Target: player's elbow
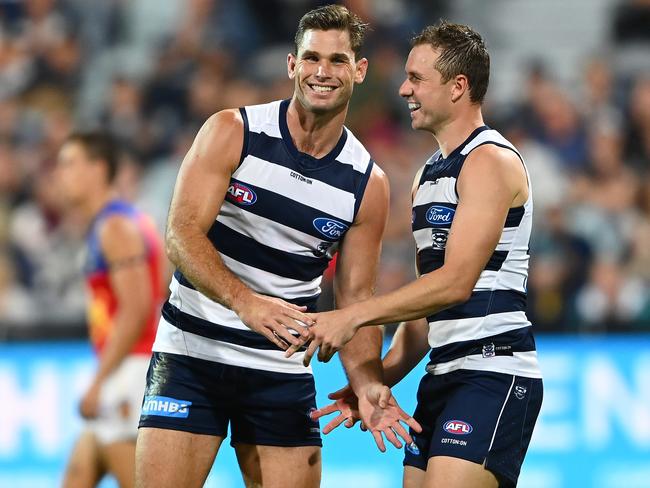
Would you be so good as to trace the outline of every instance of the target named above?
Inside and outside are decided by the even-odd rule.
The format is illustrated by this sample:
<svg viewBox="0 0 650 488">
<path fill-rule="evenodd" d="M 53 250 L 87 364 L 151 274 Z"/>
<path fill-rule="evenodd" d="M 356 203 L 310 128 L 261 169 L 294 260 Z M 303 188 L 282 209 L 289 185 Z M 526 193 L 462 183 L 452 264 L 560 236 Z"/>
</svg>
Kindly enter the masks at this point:
<svg viewBox="0 0 650 488">
<path fill-rule="evenodd" d="M 445 295 L 447 307 L 452 307 L 467 302 L 470 298 L 473 292 L 474 284 L 469 281 L 462 276 L 456 275 L 452 275 L 449 280 Z"/>
</svg>

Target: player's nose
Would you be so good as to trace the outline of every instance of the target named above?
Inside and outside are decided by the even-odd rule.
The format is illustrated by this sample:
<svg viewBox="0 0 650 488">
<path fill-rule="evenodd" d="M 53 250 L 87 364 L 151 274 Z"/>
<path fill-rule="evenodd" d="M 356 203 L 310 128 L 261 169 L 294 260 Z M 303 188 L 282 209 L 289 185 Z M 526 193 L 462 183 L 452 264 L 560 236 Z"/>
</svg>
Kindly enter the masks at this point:
<svg viewBox="0 0 650 488">
<path fill-rule="evenodd" d="M 400 96 L 404 97 L 408 97 L 412 95 L 412 89 L 408 80 L 407 78 L 401 85 L 399 88 L 398 92 Z"/>
</svg>

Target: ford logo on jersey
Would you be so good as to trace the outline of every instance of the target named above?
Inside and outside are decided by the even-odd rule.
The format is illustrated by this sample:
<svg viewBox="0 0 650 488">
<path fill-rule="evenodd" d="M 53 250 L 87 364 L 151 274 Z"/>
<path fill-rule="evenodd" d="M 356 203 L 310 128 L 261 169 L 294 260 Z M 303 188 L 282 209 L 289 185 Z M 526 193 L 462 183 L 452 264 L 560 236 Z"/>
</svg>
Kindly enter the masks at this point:
<svg viewBox="0 0 650 488">
<path fill-rule="evenodd" d="M 244 205 L 251 205 L 255 203 L 257 199 L 255 192 L 250 188 L 238 182 L 233 182 L 229 187 L 227 191 L 228 195 L 227 196 L 230 201 Z"/>
<path fill-rule="evenodd" d="M 444 423 L 443 429 L 447 432 L 451 434 L 458 435 L 465 435 L 469 434 L 473 431 L 473 427 L 468 423 L 458 420 L 450 420 Z"/>
<path fill-rule="evenodd" d="M 147 415 L 164 416 L 168 417 L 185 418 L 189 417 L 189 407 L 193 404 L 191 402 L 163 396 L 145 396 L 142 408 L 142 414 Z"/>
<path fill-rule="evenodd" d="M 325 236 L 331 239 L 340 239 L 344 232 L 348 230 L 348 226 L 340 222 L 330 218 L 321 217 L 314 219 L 313 224 L 317 231 L 318 231 Z"/>
<path fill-rule="evenodd" d="M 435 226 L 442 226 L 451 224 L 455 213 L 455 210 L 451 208 L 439 205 L 434 205 L 427 210 L 425 219 L 431 224 Z"/>
</svg>

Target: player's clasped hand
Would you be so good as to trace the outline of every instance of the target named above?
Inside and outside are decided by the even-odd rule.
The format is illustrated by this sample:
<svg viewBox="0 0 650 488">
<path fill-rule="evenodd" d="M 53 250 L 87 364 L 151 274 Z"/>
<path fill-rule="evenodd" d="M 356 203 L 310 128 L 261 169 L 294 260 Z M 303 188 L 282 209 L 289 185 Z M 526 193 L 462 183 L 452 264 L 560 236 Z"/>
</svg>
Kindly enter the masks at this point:
<svg viewBox="0 0 650 488">
<path fill-rule="evenodd" d="M 300 348 L 310 337 L 308 327 L 313 324 L 313 319 L 304 313 L 307 307 L 292 304 L 277 298 L 256 294 L 250 294 L 238 306 L 236 310 L 240 319 L 252 330 L 259 333 L 285 351 L 289 346 Z M 297 336 L 291 333 L 291 331 L 297 332 Z"/>
<path fill-rule="evenodd" d="M 403 410 L 397 403 L 389 387 L 377 383 L 366 388 L 359 399 L 349 385 L 327 396 L 335 402 L 311 413 L 311 417 L 315 420 L 332 413 L 338 412 L 337 416 L 324 427 L 323 434 L 327 434 L 343 423 L 349 429 L 360 419 L 362 421 L 361 428 L 370 431 L 380 452 L 386 452 L 384 437 L 399 450 L 403 446 L 401 439 L 409 445 L 414 442 L 402 422 L 419 434 L 422 430 L 420 424 Z"/>
<path fill-rule="evenodd" d="M 328 312 L 313 314 L 309 314 L 313 319 L 314 324 L 309 326 L 309 331 L 310 341 L 305 353 L 303 364 L 307 367 L 318 349 L 318 360 L 322 362 L 328 362 L 336 352 L 346 345 L 352 338 L 357 330 L 357 326 L 354 322 L 352 317 L 344 309 Z M 286 351 L 285 356 L 290 357 L 299 350 L 303 343 L 291 345 Z"/>
</svg>

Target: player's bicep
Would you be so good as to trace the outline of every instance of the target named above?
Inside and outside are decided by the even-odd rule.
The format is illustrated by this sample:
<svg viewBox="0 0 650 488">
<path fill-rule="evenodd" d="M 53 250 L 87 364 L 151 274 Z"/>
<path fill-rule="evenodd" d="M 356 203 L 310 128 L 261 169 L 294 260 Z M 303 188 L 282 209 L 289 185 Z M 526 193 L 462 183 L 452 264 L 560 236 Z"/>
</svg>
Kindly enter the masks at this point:
<svg viewBox="0 0 650 488">
<path fill-rule="evenodd" d="M 100 230 L 100 237 L 103 253 L 108 266 L 111 286 L 117 298 L 119 308 L 128 309 L 130 313 L 146 313 L 150 308 L 153 298 L 153 293 L 147 261 L 147 248 L 140 230 L 134 222 L 123 216 L 116 216 L 106 220 Z"/>
<path fill-rule="evenodd" d="M 508 212 L 517 193 L 517 189 L 512 183 L 512 179 L 507 173 L 510 169 L 510 163 L 503 163 L 502 159 L 485 157 L 484 160 L 477 160 L 464 167 L 459 177 L 458 184 L 459 203 L 455 213 L 445 252 L 445 267 L 452 270 L 467 288 L 471 290 L 494 252 L 502 234 Z"/>
<path fill-rule="evenodd" d="M 236 110 L 225 110 L 210 117 L 199 131 L 180 168 L 170 208 L 168 227 L 168 231 L 187 226 L 196 227 L 207 233 L 222 205 L 232 174 L 237 167 L 241 156 L 244 137 L 242 115 Z"/>
<path fill-rule="evenodd" d="M 335 293 L 338 307 L 343 307 L 346 303 L 367 297 L 371 294 L 374 286 L 381 248 L 381 242 L 387 221 L 389 200 L 389 186 L 387 177 L 376 165 L 372 172 L 360 207 L 355 222 L 346 233 L 339 250 L 335 283 Z"/>
</svg>

